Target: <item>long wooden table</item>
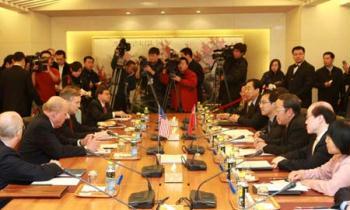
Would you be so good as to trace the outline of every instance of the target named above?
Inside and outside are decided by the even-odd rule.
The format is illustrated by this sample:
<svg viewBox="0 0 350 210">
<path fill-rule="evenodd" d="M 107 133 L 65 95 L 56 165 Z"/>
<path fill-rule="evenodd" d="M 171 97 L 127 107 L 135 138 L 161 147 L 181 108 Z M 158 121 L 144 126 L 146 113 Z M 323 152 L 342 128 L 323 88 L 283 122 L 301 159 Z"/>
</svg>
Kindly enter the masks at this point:
<svg viewBox="0 0 350 210">
<path fill-rule="evenodd" d="M 62 209 L 66 210 L 79 209 L 89 210 L 102 209 L 111 209 L 120 210 L 128 208 L 108 198 L 80 198 L 75 196 L 74 193 L 77 187 L 69 187 L 67 191 L 61 199 L 14 199 L 3 209 L 8 210 L 57 210 Z M 199 158 L 207 163 L 207 171 L 189 171 L 185 168 L 182 169 L 184 179 L 184 183 L 164 183 L 164 175 L 160 178 L 150 178 L 152 186 L 156 194 L 156 201 L 169 196 L 170 198 L 165 202 L 168 204 L 174 204 L 181 197 L 188 197 L 191 190 L 196 189 L 202 181 L 220 171 L 219 167 L 213 160 L 213 155 L 210 150 L 206 150 L 205 154 Z M 283 210 L 292 209 L 297 206 L 331 206 L 333 201 L 333 197 L 326 197 L 312 190 L 299 196 L 276 196 L 275 198 Z M 98 174 L 97 182 L 104 185 L 105 171 L 107 164 L 106 160 L 98 157 L 73 157 L 59 160 L 64 168 L 83 168 L 88 170 L 96 170 Z M 119 167 L 116 173 L 125 175 L 117 197 L 126 202 L 131 193 L 143 190 L 147 190 L 147 184 L 145 179 L 136 174 Z M 226 210 L 233 209 L 229 201 L 234 196 L 231 192 L 227 183 L 222 183 L 218 177 L 203 186 L 201 190 L 214 193 L 217 198 L 217 210 Z M 143 166 L 155 164 L 155 156 L 147 156 L 144 150 L 140 149 L 143 157 L 137 161 L 121 161 L 121 163 L 140 171 Z M 143 133 L 142 143 L 142 147 L 156 146 L 157 142 L 150 140 L 151 135 L 158 133 L 155 131 L 156 125 L 157 115 L 151 115 L 151 120 L 147 132 Z M 182 154 L 182 146 L 190 144 L 190 141 L 181 141 L 166 141 L 162 143 L 166 154 Z M 274 178 L 282 178 L 287 177 L 288 173 L 276 169 L 271 171 L 259 171 L 254 174 L 262 181 Z M 169 120 L 175 115 L 181 123 L 183 118 L 189 116 L 182 114 L 168 114 Z M 197 144 L 207 148 L 208 144 L 204 137 L 194 142 Z M 200 128 L 194 132 L 201 135 Z M 115 130 L 120 134 L 123 130 Z M 87 178 L 86 174 L 82 177 Z"/>
</svg>

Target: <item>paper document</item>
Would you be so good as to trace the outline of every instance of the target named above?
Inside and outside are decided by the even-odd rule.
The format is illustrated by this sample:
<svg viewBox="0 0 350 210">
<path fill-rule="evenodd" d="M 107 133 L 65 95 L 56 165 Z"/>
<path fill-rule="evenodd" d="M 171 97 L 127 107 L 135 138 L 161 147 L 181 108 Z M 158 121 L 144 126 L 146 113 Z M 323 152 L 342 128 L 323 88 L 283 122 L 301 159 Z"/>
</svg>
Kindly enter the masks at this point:
<svg viewBox="0 0 350 210">
<path fill-rule="evenodd" d="M 79 179 L 75 178 L 53 178 L 53 179 L 46 181 L 37 181 L 32 183 L 32 185 L 46 185 L 63 186 L 76 186 L 80 181 Z"/>
<path fill-rule="evenodd" d="M 242 156 L 241 157 L 248 155 L 252 155 L 256 153 L 257 152 L 255 148 L 254 150 L 253 148 L 251 149 L 239 149 L 239 150 L 238 156 Z M 273 155 L 268 153 L 264 153 L 259 156 L 268 156 Z"/>
<path fill-rule="evenodd" d="M 290 183 L 285 180 L 275 180 L 268 183 L 253 184 L 255 185 L 253 186 L 257 188 L 261 186 L 265 186 L 267 187 L 269 192 L 275 192 L 279 191 L 283 188 L 288 184 Z M 288 190 L 289 191 L 299 191 L 304 192 L 308 191 L 309 188 L 307 186 L 303 185 L 299 182 L 297 182 L 295 187 Z"/>
<path fill-rule="evenodd" d="M 238 169 L 253 169 L 251 170 L 256 169 L 272 169 L 272 165 L 267 161 L 266 160 L 263 160 L 259 161 L 245 161 L 238 165 L 237 166 Z"/>
<path fill-rule="evenodd" d="M 182 159 L 186 160 L 187 158 L 188 157 L 184 154 L 180 155 L 170 155 L 164 154 L 166 155 L 161 155 L 160 159 L 162 164 L 167 163 L 182 163 Z"/>
<path fill-rule="evenodd" d="M 98 192 L 98 190 L 88 185 L 84 185 L 81 189 L 80 193 L 81 191 L 81 193 L 92 192 Z M 103 191 L 105 191 L 105 186 L 96 186 L 97 188 Z"/>
</svg>

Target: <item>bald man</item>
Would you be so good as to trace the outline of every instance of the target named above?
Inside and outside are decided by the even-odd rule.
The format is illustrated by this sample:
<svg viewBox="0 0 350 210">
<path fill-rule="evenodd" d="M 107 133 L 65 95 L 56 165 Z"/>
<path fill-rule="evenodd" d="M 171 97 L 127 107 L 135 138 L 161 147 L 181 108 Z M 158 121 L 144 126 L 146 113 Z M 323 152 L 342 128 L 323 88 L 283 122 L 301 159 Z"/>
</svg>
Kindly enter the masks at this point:
<svg viewBox="0 0 350 210">
<path fill-rule="evenodd" d="M 51 161 L 47 164 L 37 165 L 29 163 L 21 159 L 20 157 L 14 149 L 18 143 L 21 139 L 23 130 L 23 123 L 22 119 L 18 113 L 14 112 L 5 112 L 0 115 L 0 189 L 5 187 L 9 184 L 17 184 L 30 183 L 34 181 L 45 181 L 50 179 L 62 173 L 62 169 L 60 168 L 60 164 L 56 161 Z M 0 208 L 5 205 L 8 200 L 0 200 Z"/>
<path fill-rule="evenodd" d="M 55 129 L 61 127 L 65 121 L 68 115 L 68 103 L 63 98 L 56 96 L 52 96 L 43 106 L 43 114 L 39 114 L 28 126 L 24 134 L 20 149 L 20 153 L 24 160 L 38 164 L 46 163 L 53 159 L 57 160 L 61 158 L 86 155 L 88 150 L 95 152 L 99 146 L 94 139 L 90 139 L 85 146 L 76 146 L 68 144 L 62 144 L 58 137 L 55 133 Z"/>
<path fill-rule="evenodd" d="M 294 170 L 307 169 L 312 169 L 322 165 L 328 161 L 332 156 L 328 153 L 326 143 L 327 131 L 329 126 L 336 118 L 331 104 L 323 101 L 313 103 L 308 109 L 307 112 L 306 123 L 305 121 L 308 134 L 316 134 L 316 138 L 312 141 L 310 141 L 309 145 L 297 150 L 279 156 L 272 160 L 273 166 L 281 169 L 290 171 Z"/>
</svg>

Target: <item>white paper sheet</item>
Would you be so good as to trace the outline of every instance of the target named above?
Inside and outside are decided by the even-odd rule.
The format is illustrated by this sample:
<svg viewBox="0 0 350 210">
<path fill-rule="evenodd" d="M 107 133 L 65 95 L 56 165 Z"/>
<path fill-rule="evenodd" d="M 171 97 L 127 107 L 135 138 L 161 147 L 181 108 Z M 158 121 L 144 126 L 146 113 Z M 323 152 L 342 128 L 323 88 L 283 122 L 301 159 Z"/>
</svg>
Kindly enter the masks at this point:
<svg viewBox="0 0 350 210">
<path fill-rule="evenodd" d="M 285 186 L 290 183 L 285 180 L 275 180 L 268 183 L 254 184 L 254 185 L 257 189 L 260 186 L 266 186 L 268 189 L 268 191 L 274 191 L 272 192 L 278 191 L 285 187 Z M 309 188 L 307 186 L 303 185 L 299 182 L 297 182 L 295 187 L 288 190 L 289 191 L 299 191 L 304 192 L 308 191 Z"/>
<path fill-rule="evenodd" d="M 160 156 L 161 161 L 160 161 L 162 164 L 167 163 L 182 163 L 182 158 L 181 158 L 182 156 L 184 160 L 187 160 L 187 156 L 185 154 L 179 155 L 170 155 L 164 154 L 166 155 L 161 155 L 161 158 Z"/>
<path fill-rule="evenodd" d="M 257 152 L 255 148 L 254 150 L 253 148 L 251 149 L 239 149 L 238 157 L 239 156 L 241 156 L 242 157 L 246 155 L 251 155 L 256 153 Z M 269 156 L 273 155 L 268 153 L 264 153 L 259 156 Z"/>
<path fill-rule="evenodd" d="M 81 192 L 97 192 L 99 191 L 94 188 L 88 185 L 84 185 L 81 189 L 80 193 Z M 103 191 L 105 191 L 105 186 L 98 186 L 96 187 Z"/>
<path fill-rule="evenodd" d="M 46 181 L 37 181 L 32 183 L 32 185 L 46 185 L 63 186 L 76 186 L 80 181 L 80 180 L 76 178 L 71 178 L 72 177 L 68 178 L 54 178 L 50 180 Z"/>
<path fill-rule="evenodd" d="M 238 165 L 237 166 L 238 169 L 270 169 L 268 168 L 272 169 L 272 166 L 268 161 L 264 160 L 260 160 L 258 161 L 245 161 Z"/>
</svg>

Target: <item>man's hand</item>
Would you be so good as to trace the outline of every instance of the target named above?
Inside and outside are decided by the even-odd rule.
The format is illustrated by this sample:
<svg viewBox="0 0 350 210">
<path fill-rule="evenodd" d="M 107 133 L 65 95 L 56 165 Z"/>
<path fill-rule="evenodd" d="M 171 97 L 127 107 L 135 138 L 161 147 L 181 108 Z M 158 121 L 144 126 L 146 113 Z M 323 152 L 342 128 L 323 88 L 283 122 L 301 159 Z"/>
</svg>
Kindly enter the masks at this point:
<svg viewBox="0 0 350 210">
<path fill-rule="evenodd" d="M 84 137 L 85 138 L 80 140 L 80 145 L 82 146 L 86 146 L 88 141 L 89 141 L 89 140 L 94 138 L 94 135 L 92 134 L 88 134 Z"/>
<path fill-rule="evenodd" d="M 144 70 L 152 75 L 156 74 L 155 73 L 155 72 L 148 64 L 144 69 Z"/>
<path fill-rule="evenodd" d="M 325 88 L 326 87 L 330 87 L 332 84 L 332 80 L 330 80 L 324 83 Z"/>
<path fill-rule="evenodd" d="M 257 131 L 256 133 L 255 131 L 253 138 L 256 139 L 261 137 L 262 132 L 261 131 Z"/>
<path fill-rule="evenodd" d="M 229 117 L 229 119 L 230 121 L 237 122 L 240 116 L 241 115 L 233 114 Z"/>
<path fill-rule="evenodd" d="M 99 143 L 97 142 L 95 137 L 93 138 L 88 140 L 86 146 L 87 149 L 93 152 L 96 152 L 97 151 L 99 147 Z"/>
<path fill-rule="evenodd" d="M 227 120 L 230 116 L 230 114 L 228 113 L 219 113 L 221 114 L 217 114 L 216 117 L 218 120 Z"/>
<path fill-rule="evenodd" d="M 170 78 L 173 80 L 179 82 L 181 81 L 181 78 L 179 76 L 175 75 L 174 76 Z"/>
<path fill-rule="evenodd" d="M 281 162 L 281 161 L 287 159 L 281 156 L 279 156 L 275 158 L 271 161 L 272 163 L 273 168 L 277 168 L 278 167 L 278 163 Z"/>
<path fill-rule="evenodd" d="M 300 171 L 293 171 L 289 173 L 288 178 L 289 181 L 293 182 L 302 180 L 302 172 Z"/>
<path fill-rule="evenodd" d="M 113 114 L 116 118 L 116 116 L 121 117 L 126 117 L 129 115 L 127 114 L 123 111 L 116 111 L 114 112 L 113 113 Z"/>
<path fill-rule="evenodd" d="M 263 150 L 263 148 L 267 145 L 265 141 L 264 140 L 260 138 L 256 138 L 255 140 L 254 138 L 254 145 L 257 151 L 258 150 Z"/>
<path fill-rule="evenodd" d="M 59 166 L 61 169 L 62 167 L 59 161 L 55 160 L 50 160 L 49 164 L 55 164 Z"/>
</svg>

